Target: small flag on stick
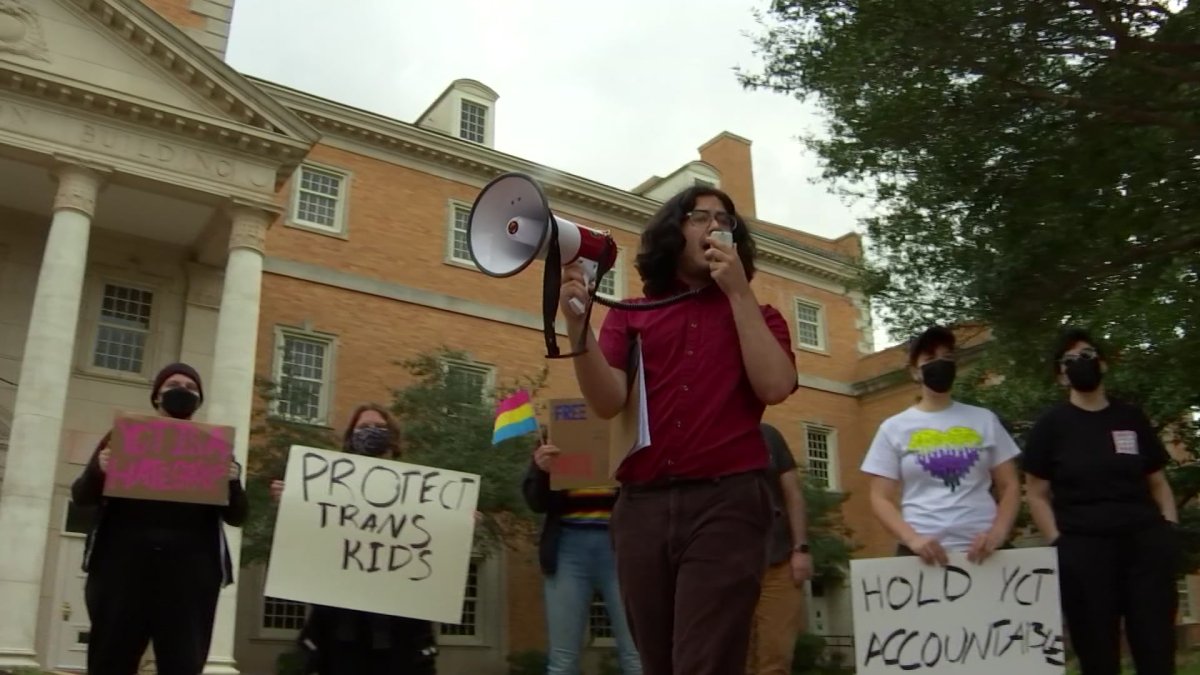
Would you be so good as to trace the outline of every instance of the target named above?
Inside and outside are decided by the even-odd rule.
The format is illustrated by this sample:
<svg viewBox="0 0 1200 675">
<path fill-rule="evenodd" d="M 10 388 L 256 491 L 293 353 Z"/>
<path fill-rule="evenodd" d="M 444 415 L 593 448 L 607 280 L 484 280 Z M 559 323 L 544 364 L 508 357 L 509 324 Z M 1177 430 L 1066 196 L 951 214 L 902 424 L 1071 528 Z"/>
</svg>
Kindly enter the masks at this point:
<svg viewBox="0 0 1200 675">
<path fill-rule="evenodd" d="M 538 425 L 529 395 L 525 390 L 520 390 L 500 402 L 497 406 L 493 437 L 493 445 L 524 434 L 538 431 Z"/>
</svg>

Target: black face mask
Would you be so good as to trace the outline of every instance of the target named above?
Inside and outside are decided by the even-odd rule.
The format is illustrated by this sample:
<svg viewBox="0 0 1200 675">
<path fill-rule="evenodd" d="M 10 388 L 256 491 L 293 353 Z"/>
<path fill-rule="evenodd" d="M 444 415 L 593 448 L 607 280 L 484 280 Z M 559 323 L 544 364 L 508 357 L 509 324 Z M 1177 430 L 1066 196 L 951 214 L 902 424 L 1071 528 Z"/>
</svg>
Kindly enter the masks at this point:
<svg viewBox="0 0 1200 675">
<path fill-rule="evenodd" d="M 929 389 L 938 393 L 946 393 L 951 389 L 956 377 L 956 362 L 943 359 L 937 359 L 921 366 L 922 382 Z"/>
<path fill-rule="evenodd" d="M 197 394 L 183 387 L 174 387 L 161 392 L 159 404 L 160 408 L 170 416 L 179 419 L 190 419 L 199 406 L 200 400 Z"/>
<path fill-rule="evenodd" d="M 363 427 L 355 430 L 351 437 L 351 449 L 357 454 L 374 457 L 379 457 L 387 453 L 390 448 L 391 435 L 388 429 L 377 427 Z"/>
<path fill-rule="evenodd" d="M 1077 358 L 1067 362 L 1065 369 L 1068 380 L 1073 389 L 1085 393 L 1095 391 L 1099 386 L 1103 378 L 1099 360 L 1094 358 L 1090 359 Z"/>
</svg>

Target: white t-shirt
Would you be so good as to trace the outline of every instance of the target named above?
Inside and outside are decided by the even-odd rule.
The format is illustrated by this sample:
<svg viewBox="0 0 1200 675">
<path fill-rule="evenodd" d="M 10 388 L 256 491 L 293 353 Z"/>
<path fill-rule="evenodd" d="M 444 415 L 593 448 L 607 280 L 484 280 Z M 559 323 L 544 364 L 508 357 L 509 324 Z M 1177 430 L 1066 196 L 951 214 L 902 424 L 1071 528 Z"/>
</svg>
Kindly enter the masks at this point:
<svg viewBox="0 0 1200 675">
<path fill-rule="evenodd" d="M 901 481 L 902 487 L 901 512 L 904 520 L 921 536 L 934 536 L 947 550 L 966 551 L 975 536 L 990 529 L 996 515 L 997 505 L 991 493 L 991 469 L 1017 456 L 1020 451 L 995 414 L 984 408 L 954 402 L 946 409 L 932 413 L 910 408 L 885 420 L 880 427 L 860 467 L 863 472 Z"/>
</svg>

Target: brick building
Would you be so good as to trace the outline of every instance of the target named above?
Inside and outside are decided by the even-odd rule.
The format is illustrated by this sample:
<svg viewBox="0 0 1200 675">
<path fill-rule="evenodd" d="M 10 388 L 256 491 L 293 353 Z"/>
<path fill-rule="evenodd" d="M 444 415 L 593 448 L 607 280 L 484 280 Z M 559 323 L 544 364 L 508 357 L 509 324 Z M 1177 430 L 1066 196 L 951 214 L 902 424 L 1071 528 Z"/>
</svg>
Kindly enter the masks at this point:
<svg viewBox="0 0 1200 675">
<path fill-rule="evenodd" d="M 750 140 L 722 131 L 676 169 L 625 190 L 506 155 L 494 137 L 500 96 L 481 82 L 456 80 L 413 122 L 390 119 L 239 74 L 223 62 L 233 0 L 12 0 L 0 9 L 0 459 L 0 599 L 0 665 L 81 670 L 89 630 L 80 564 L 86 525 L 69 505 L 68 490 L 118 409 L 145 410 L 150 379 L 161 364 L 186 359 L 207 376 L 203 420 L 239 427 L 236 454 L 245 460 L 255 375 L 279 381 L 285 369 L 312 397 L 277 412 L 324 427 L 342 428 L 353 405 L 386 398 L 406 377 L 396 361 L 442 345 L 464 352 L 470 360 L 446 366 L 482 383 L 541 369 L 540 266 L 507 281 L 487 278 L 472 267 L 464 240 L 465 217 L 481 186 L 500 172 L 519 170 L 539 178 L 556 211 L 576 222 L 612 231 L 623 251 L 616 271 L 602 292 L 615 298 L 640 294 L 631 258 L 640 230 L 663 198 L 698 181 L 728 190 L 751 221 L 761 253 L 755 292 L 789 318 L 802 388 L 765 418 L 783 431 L 805 470 L 852 494 L 845 513 L 866 556 L 887 552 L 891 543 L 870 517 L 858 464 L 878 422 L 912 401 L 896 350 L 873 354 L 869 308 L 849 287 L 861 249 L 856 234 L 830 240 L 756 219 Z M 531 548 L 477 560 L 470 571 L 463 625 L 441 626 L 442 672 L 503 673 L 507 654 L 545 647 L 539 576 Z M 273 673 L 275 656 L 290 646 L 303 615 L 296 604 L 263 597 L 263 571 L 250 567 L 222 595 L 208 673 Z M 844 590 L 820 588 L 808 607 L 812 632 L 847 636 L 853 633 Z M 551 362 L 548 395 L 576 395 L 568 363 Z M 597 648 L 605 645 L 603 614 L 592 624 Z"/>
</svg>

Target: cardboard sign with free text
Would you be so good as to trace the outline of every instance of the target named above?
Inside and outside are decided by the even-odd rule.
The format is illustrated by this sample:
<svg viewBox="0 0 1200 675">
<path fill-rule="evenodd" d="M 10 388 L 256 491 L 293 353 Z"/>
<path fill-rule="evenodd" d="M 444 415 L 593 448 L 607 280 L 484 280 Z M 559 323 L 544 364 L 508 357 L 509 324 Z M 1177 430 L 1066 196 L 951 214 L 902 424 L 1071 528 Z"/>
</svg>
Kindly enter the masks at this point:
<svg viewBox="0 0 1200 675">
<path fill-rule="evenodd" d="M 550 488 L 556 490 L 598 487 L 614 487 L 618 484 L 612 479 L 609 469 L 609 454 L 611 423 L 597 416 L 587 405 L 585 399 L 554 399 L 549 402 L 549 441 L 561 450 L 550 471 Z"/>
</svg>

